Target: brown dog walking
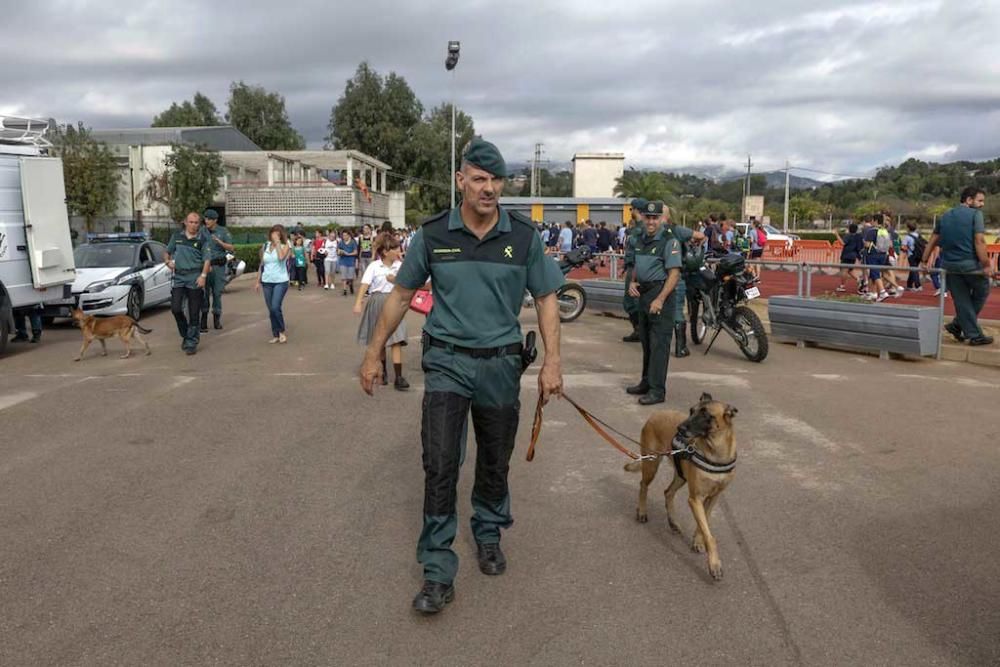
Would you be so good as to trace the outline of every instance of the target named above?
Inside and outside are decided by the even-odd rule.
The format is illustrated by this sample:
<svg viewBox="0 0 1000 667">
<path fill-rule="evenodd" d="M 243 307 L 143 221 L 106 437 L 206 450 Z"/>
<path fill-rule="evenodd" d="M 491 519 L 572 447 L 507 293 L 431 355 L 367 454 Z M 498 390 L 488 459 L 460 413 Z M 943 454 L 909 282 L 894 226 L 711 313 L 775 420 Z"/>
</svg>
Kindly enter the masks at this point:
<svg viewBox="0 0 1000 667">
<path fill-rule="evenodd" d="M 84 314 L 81 309 L 73 309 L 72 316 L 80 328 L 84 339 L 80 352 L 74 361 L 80 361 L 93 340 L 97 339 L 101 344 L 103 356 L 107 356 L 106 339 L 117 336 L 124 342 L 126 352 L 121 356 L 122 360 L 131 356 L 131 341 L 133 337 L 143 345 L 147 356 L 151 354 L 150 347 L 140 334 L 150 334 L 153 330 L 145 329 L 129 316 L 124 315 L 102 318 Z"/>
<path fill-rule="evenodd" d="M 636 519 L 643 524 L 647 521 L 647 494 L 649 485 L 656 476 L 662 457 L 674 457 L 675 475 L 665 492 L 665 503 L 669 526 L 674 532 L 681 533 L 673 508 L 673 497 L 686 482 L 689 486 L 688 503 L 697 525 L 691 545 L 694 551 L 700 553 L 707 552 L 709 572 L 718 581 L 723 575 L 717 544 L 708 524 L 708 519 L 719 496 L 733 479 L 736 456 L 736 445 L 732 421 L 738 411 L 735 407 L 714 400 L 710 394 L 704 393 L 688 415 L 672 410 L 659 411 L 651 416 L 643 427 L 640 440 L 642 458 L 625 465 L 625 470 L 632 472 L 642 470 Z"/>
</svg>

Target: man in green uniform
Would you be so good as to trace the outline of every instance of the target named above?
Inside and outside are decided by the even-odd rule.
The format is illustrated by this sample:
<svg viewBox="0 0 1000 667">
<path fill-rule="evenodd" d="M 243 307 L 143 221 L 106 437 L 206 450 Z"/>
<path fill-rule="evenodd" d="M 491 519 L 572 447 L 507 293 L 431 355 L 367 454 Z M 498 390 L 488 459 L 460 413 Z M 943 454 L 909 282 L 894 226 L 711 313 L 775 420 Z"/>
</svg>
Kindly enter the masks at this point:
<svg viewBox="0 0 1000 667">
<path fill-rule="evenodd" d="M 198 324 L 207 276 L 211 266 L 208 246 L 211 242 L 207 233 L 201 229 L 201 220 L 198 213 L 194 212 L 188 214 L 184 222 L 184 229 L 175 231 L 168 243 L 165 254 L 165 263 L 173 272 L 171 296 L 171 310 L 176 320 L 179 333 L 183 340 L 182 349 L 189 355 L 195 354 L 200 337 Z M 187 315 L 184 311 L 185 299 L 187 303 Z"/>
<path fill-rule="evenodd" d="M 417 544 L 417 557 L 423 568 L 423 585 L 412 606 L 421 613 L 437 613 L 453 598 L 458 559 L 451 547 L 457 531 L 456 490 L 470 407 L 477 445 L 471 528 L 477 545 L 479 566 L 484 575 L 503 574 L 507 561 L 499 546 L 501 529 L 512 526 L 507 475 L 519 420 L 519 393 L 523 350 L 518 316 L 526 289 L 534 296 L 546 355 L 537 381 L 543 401 L 562 392 L 559 344 L 560 327 L 556 294 L 564 279 L 554 260 L 546 255 L 531 220 L 497 206 L 507 172 L 502 156 L 494 145 L 477 138 L 466 149 L 455 183 L 462 196 L 461 206 L 427 220 L 413 238 L 365 354 L 360 376 L 362 387 L 369 395 L 381 372 L 380 351 L 405 314 L 413 292 L 431 279 L 435 302 L 424 326 L 422 367 L 426 375 L 421 434 L 425 480 L 423 528 Z"/>
<path fill-rule="evenodd" d="M 211 239 L 208 249 L 211 262 L 211 268 L 206 280 L 204 299 L 202 305 L 200 324 L 200 332 L 208 332 L 208 314 L 211 302 L 214 329 L 218 330 L 223 328 L 222 319 L 222 295 L 225 284 L 225 276 L 226 254 L 234 249 L 231 236 L 227 228 L 218 224 L 218 213 L 213 209 L 206 209 L 204 213 L 205 228 Z"/>
<path fill-rule="evenodd" d="M 984 334 L 978 323 L 978 316 L 985 304 L 990 290 L 989 280 L 993 270 L 987 251 L 985 240 L 984 218 L 981 210 L 985 203 L 985 191 L 975 187 L 968 187 L 963 190 L 960 196 L 961 203 L 948 211 L 938 220 L 922 257 L 922 265 L 926 266 L 935 248 L 940 245 L 942 266 L 946 271 L 947 292 L 951 294 L 957 316 L 944 328 L 960 342 L 968 339 L 970 345 L 990 345 L 994 339 Z"/>
<path fill-rule="evenodd" d="M 639 342 L 638 323 L 638 299 L 629 295 L 627 287 L 631 280 L 633 266 L 629 263 L 628 246 L 632 237 L 641 235 L 643 226 L 641 212 L 646 208 L 648 201 L 643 198 L 634 198 L 631 203 L 631 212 L 632 220 L 626 235 L 625 245 L 626 249 L 624 266 L 626 290 L 623 299 L 623 306 L 634 330 L 628 335 L 622 338 L 623 342 Z"/>
<path fill-rule="evenodd" d="M 635 270 L 627 286 L 628 292 L 639 300 L 639 333 L 643 351 L 642 377 L 639 383 L 626 389 L 627 393 L 640 396 L 639 402 L 642 406 L 665 402 L 667 365 L 669 361 L 669 349 L 676 308 L 676 287 L 680 277 L 681 250 L 671 231 L 662 225 L 663 201 L 648 202 L 643 212 L 644 234 L 632 239 L 626 254 Z"/>
<path fill-rule="evenodd" d="M 690 354 L 687 346 L 685 308 L 687 289 L 687 273 L 683 269 L 676 290 L 674 324 L 674 353 L 677 358 L 686 357 Z M 702 233 L 671 222 L 670 208 L 664 205 L 663 216 L 663 223 L 665 228 L 671 232 L 680 247 L 682 264 L 684 264 L 690 249 L 689 244 L 692 240 L 699 244 L 704 241 L 706 237 Z"/>
</svg>

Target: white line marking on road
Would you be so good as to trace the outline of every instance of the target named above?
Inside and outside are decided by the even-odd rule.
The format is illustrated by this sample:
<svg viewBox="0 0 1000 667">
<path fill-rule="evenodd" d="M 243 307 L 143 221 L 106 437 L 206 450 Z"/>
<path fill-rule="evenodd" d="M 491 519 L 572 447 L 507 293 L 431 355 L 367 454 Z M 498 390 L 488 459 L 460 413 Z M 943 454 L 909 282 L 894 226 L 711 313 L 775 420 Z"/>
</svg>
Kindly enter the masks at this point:
<svg viewBox="0 0 1000 667">
<path fill-rule="evenodd" d="M 264 320 L 260 320 L 229 330 L 223 333 L 213 337 L 220 338 L 232 335 L 240 332 L 246 330 L 256 327 L 264 323 Z"/>
<path fill-rule="evenodd" d="M 274 373 L 273 376 L 278 377 L 300 377 L 317 376 L 321 373 L 305 372 L 284 372 L 282 373 Z"/>
<path fill-rule="evenodd" d="M 843 377 L 845 376 L 834 374 L 812 374 L 811 377 L 822 380 L 833 381 L 841 381 L 847 378 Z"/>
<path fill-rule="evenodd" d="M 197 378 L 190 376 L 177 376 L 172 384 L 169 388 L 169 390 L 177 389 L 193 381 Z"/>
<path fill-rule="evenodd" d="M 19 392 L 19 393 L 4 395 L 0 395 L 0 411 L 23 402 L 36 398 L 39 394 L 32 392 Z"/>
<path fill-rule="evenodd" d="M 1000 388 L 1000 384 L 996 384 L 970 378 L 960 377 L 942 377 L 914 374 L 896 374 L 896 377 L 908 379 L 934 380 L 948 382 L 968 387 L 995 389 Z"/>
<path fill-rule="evenodd" d="M 673 371 L 668 374 L 668 380 L 675 378 L 691 380 L 697 382 L 707 383 L 715 385 L 721 385 L 734 388 L 750 388 L 750 383 L 748 380 L 727 375 L 692 372 L 681 372 Z"/>
</svg>

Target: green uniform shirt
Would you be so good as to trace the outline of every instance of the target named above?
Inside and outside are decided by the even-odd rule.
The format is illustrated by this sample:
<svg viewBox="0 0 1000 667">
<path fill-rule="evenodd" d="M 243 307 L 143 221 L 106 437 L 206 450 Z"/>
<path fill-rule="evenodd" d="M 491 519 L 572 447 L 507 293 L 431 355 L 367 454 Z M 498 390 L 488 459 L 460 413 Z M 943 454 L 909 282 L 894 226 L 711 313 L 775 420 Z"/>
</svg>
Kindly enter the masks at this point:
<svg viewBox="0 0 1000 667">
<path fill-rule="evenodd" d="M 173 281 L 173 286 L 196 287 L 196 283 L 203 269 L 209 244 L 212 243 L 206 231 L 202 229 L 194 239 L 188 239 L 184 231 L 179 230 L 174 233 L 167 245 L 167 251 L 175 262 Z"/>
<path fill-rule="evenodd" d="M 666 280 L 669 270 L 674 268 L 680 269 L 682 265 L 681 250 L 677 240 L 670 231 L 661 226 L 652 237 L 643 234 L 630 240 L 629 249 L 625 256 L 632 255 L 635 269 L 633 280 L 640 283 L 658 282 Z"/>
<path fill-rule="evenodd" d="M 518 318 L 526 288 L 535 298 L 551 293 L 563 285 L 564 279 L 554 259 L 545 255 L 543 247 L 531 221 L 516 213 L 509 213 L 501 206 L 497 224 L 481 241 L 465 226 L 458 208 L 443 212 L 427 221 L 414 236 L 396 278 L 396 284 L 409 289 L 421 288 L 430 277 L 432 283 L 434 303 L 423 330 L 434 337 L 456 345 L 478 348 L 496 347 L 520 342 L 521 334 Z"/>
<path fill-rule="evenodd" d="M 969 266 L 979 264 L 975 249 L 974 235 L 978 233 L 985 233 L 983 214 L 981 210 L 963 205 L 958 205 L 946 212 L 937 222 L 933 231 L 940 236 L 939 242 L 941 250 L 942 263 L 956 265 L 961 264 Z M 961 266 L 959 270 L 969 270 Z"/>
<path fill-rule="evenodd" d="M 227 228 L 217 224 L 214 230 L 209 230 L 207 226 L 203 229 L 209 236 L 217 238 L 227 244 L 232 244 L 232 238 L 230 233 Z M 215 241 L 210 239 L 209 248 L 211 260 L 220 260 L 225 259 L 227 251 Z"/>
</svg>

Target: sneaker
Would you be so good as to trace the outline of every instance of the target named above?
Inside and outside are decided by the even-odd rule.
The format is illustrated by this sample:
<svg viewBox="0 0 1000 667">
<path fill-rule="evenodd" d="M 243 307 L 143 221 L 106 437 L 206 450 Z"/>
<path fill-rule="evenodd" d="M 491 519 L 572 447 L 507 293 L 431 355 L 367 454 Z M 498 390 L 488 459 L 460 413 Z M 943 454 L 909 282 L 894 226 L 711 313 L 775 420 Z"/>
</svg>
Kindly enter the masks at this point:
<svg viewBox="0 0 1000 667">
<path fill-rule="evenodd" d="M 877 302 L 882 302 L 886 300 L 889 296 L 890 295 L 886 292 L 884 291 L 879 293 L 875 300 Z"/>
<path fill-rule="evenodd" d="M 875 301 L 876 297 L 876 295 L 871 293 L 863 293 L 862 295 L 862 299 L 866 301 Z"/>
<path fill-rule="evenodd" d="M 404 391 L 409 390 L 410 386 L 407 380 L 401 376 L 398 376 L 394 381 L 394 389 L 400 391 Z"/>
<path fill-rule="evenodd" d="M 899 298 L 903 296 L 905 292 L 906 291 L 902 288 L 894 292 L 890 293 L 890 297 L 891 296 L 895 298 Z"/>
<path fill-rule="evenodd" d="M 330 290 L 329 285 L 324 285 L 323 288 L 325 290 Z"/>
<path fill-rule="evenodd" d="M 287 337 L 284 332 L 283 332 L 279 334 L 278 341 L 279 343 L 283 344 L 287 343 Z"/>
<path fill-rule="evenodd" d="M 839 285 L 835 290 L 835 292 L 842 293 L 847 291 L 845 286 L 843 285 Z"/>
<path fill-rule="evenodd" d="M 274 337 L 267 342 L 270 344 L 275 344 L 279 342 L 280 341 L 279 337 Z"/>
<path fill-rule="evenodd" d="M 937 289 L 934 293 L 933 296 L 937 297 L 941 295 L 941 289 Z"/>
<path fill-rule="evenodd" d="M 911 292 L 922 292 L 923 290 L 922 286 L 918 286 L 910 289 Z"/>
<path fill-rule="evenodd" d="M 983 335 L 969 340 L 969 345 L 976 346 L 989 345 L 994 342 L 994 338 L 990 336 Z"/>
</svg>

